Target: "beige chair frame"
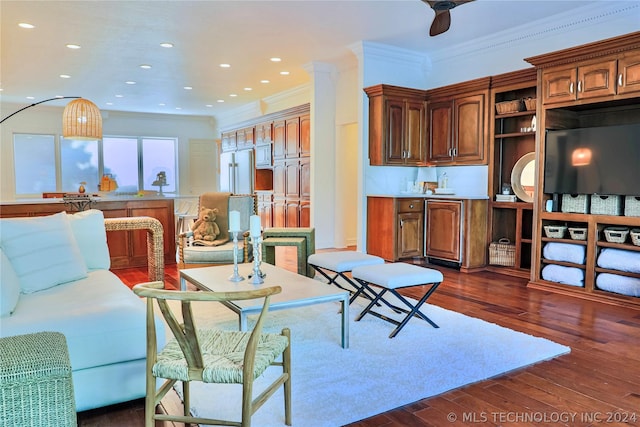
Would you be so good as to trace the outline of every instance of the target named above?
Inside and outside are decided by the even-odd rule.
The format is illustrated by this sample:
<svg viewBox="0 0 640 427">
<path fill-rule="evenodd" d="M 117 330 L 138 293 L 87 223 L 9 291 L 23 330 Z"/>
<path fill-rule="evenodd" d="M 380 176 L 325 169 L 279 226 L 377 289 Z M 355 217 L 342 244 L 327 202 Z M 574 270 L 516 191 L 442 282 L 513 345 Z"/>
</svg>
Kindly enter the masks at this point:
<svg viewBox="0 0 640 427">
<path fill-rule="evenodd" d="M 281 366 L 283 370 L 282 374 L 256 398 L 252 400 L 254 363 L 256 352 L 266 314 L 269 306 L 270 296 L 281 292 L 281 288 L 276 286 L 248 291 L 226 292 L 196 291 L 171 291 L 163 290 L 163 282 L 147 282 L 135 286 L 133 290 L 137 295 L 147 298 L 147 352 L 145 418 L 145 427 L 155 427 L 155 420 L 188 423 L 250 427 L 252 416 L 280 386 L 284 385 L 285 423 L 291 426 L 291 374 L 290 331 L 287 327 L 280 332 L 289 342 L 282 355 L 282 362 L 274 361 L 271 366 Z M 197 381 L 202 381 L 204 368 L 202 353 L 197 338 L 195 321 L 191 307 L 191 301 L 217 302 L 264 298 L 264 304 L 255 326 L 251 332 L 246 332 L 249 336 L 243 359 L 242 422 L 194 417 L 189 414 L 190 403 L 189 381 Z M 156 407 L 162 399 L 178 380 L 168 379 L 157 389 L 157 379 L 153 373 L 153 367 L 157 361 L 158 354 L 155 323 L 156 319 L 152 300 L 157 300 L 159 308 L 181 349 L 189 368 L 189 380 L 182 382 L 183 389 L 184 415 L 156 414 Z M 181 301 L 183 323 L 178 322 L 167 300 Z"/>
</svg>

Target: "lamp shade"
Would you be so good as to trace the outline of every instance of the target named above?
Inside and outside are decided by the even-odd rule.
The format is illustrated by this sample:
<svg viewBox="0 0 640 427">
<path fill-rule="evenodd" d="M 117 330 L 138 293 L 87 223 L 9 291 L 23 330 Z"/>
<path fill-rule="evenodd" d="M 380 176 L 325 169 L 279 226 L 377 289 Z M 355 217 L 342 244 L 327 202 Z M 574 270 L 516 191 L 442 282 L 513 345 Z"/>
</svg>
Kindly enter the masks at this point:
<svg viewBox="0 0 640 427">
<path fill-rule="evenodd" d="M 93 140 L 102 139 L 102 117 L 100 111 L 96 105 L 90 101 L 82 98 L 71 101 L 66 107 L 63 112 L 63 135 L 65 139 L 86 140 Z"/>
</svg>

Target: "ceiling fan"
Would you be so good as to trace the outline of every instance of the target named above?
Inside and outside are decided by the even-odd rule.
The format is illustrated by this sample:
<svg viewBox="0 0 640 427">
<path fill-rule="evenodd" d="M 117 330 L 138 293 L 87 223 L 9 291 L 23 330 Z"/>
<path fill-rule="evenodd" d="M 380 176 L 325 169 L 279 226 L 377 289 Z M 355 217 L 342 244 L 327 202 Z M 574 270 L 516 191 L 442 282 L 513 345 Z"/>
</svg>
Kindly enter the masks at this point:
<svg viewBox="0 0 640 427">
<path fill-rule="evenodd" d="M 460 5 L 470 2 L 475 0 L 421 0 L 426 3 L 434 10 L 436 15 L 430 28 L 430 36 L 435 36 L 445 32 L 449 29 L 451 21 L 450 10 Z"/>
</svg>

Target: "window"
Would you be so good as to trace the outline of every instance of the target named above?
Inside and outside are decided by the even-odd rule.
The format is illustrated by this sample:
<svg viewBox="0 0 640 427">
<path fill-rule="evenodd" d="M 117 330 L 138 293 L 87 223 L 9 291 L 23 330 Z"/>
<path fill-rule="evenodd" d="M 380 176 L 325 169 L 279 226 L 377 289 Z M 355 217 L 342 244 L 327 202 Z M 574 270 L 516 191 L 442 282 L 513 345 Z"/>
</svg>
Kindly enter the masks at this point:
<svg viewBox="0 0 640 427">
<path fill-rule="evenodd" d="M 175 192 L 177 187 L 176 178 L 176 148 L 177 140 L 173 138 L 127 137 L 104 137 L 102 141 L 89 141 L 69 140 L 62 138 L 57 141 L 55 135 L 14 134 L 14 154 L 16 185 L 16 196 L 30 196 L 46 192 L 76 192 L 82 182 L 88 192 L 97 192 L 102 175 L 109 174 L 118 182 L 118 193 L 135 194 L 140 190 L 159 191 L 160 189 L 156 182 L 158 175 L 162 171 L 166 177 L 166 185 L 162 186 L 162 192 Z"/>
</svg>

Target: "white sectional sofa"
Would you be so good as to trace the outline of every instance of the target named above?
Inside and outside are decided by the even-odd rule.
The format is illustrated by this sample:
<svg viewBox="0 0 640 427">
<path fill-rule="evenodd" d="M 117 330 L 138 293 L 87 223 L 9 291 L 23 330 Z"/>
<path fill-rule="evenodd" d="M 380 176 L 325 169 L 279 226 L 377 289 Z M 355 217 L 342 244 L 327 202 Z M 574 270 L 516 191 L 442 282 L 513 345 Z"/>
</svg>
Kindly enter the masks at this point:
<svg viewBox="0 0 640 427">
<path fill-rule="evenodd" d="M 42 331 L 55 331 L 65 334 L 69 351 L 77 412 L 145 397 L 146 328 L 145 305 L 116 275 L 109 271 L 110 263 L 105 231 L 143 229 L 148 231 L 150 280 L 163 280 L 162 224 L 154 218 L 142 217 L 105 219 L 100 210 L 90 210 L 72 215 L 63 213 L 42 217 L 0 219 L 0 255 L 1 259 L 0 304 L 0 337 L 10 336 Z M 158 331 L 158 338 L 165 338 L 165 331 Z"/>
</svg>

